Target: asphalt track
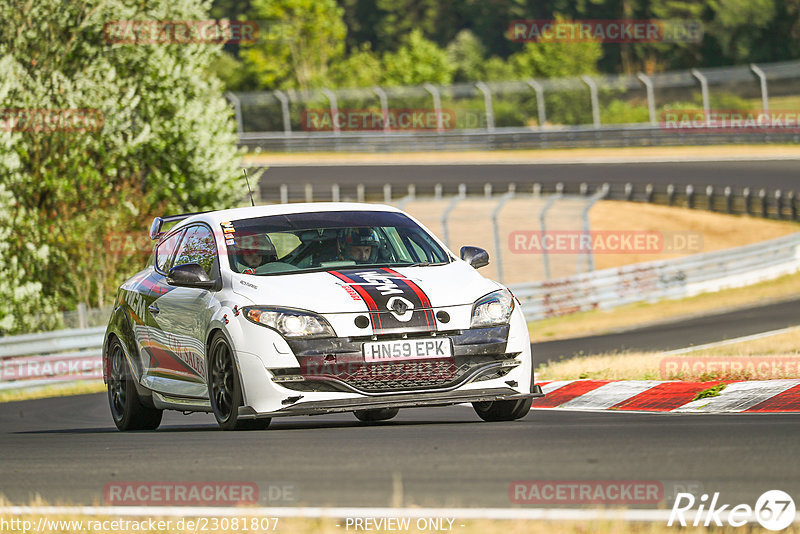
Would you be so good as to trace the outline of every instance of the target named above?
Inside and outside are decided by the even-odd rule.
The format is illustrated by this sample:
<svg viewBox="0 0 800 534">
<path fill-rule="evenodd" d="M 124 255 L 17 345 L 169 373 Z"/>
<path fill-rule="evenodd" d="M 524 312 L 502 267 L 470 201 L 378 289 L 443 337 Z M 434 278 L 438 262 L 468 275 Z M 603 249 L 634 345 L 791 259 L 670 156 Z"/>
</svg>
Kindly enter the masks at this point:
<svg viewBox="0 0 800 534">
<path fill-rule="evenodd" d="M 720 341 L 783 328 L 800 324 L 800 299 L 793 299 L 759 306 L 736 309 L 719 313 L 693 317 L 675 321 L 655 324 L 621 332 L 537 343 L 532 344 L 534 361 L 538 364 L 550 361 L 556 361 L 583 353 L 592 354 L 621 351 L 649 351 L 670 350 Z"/>
<path fill-rule="evenodd" d="M 468 406 L 404 410 L 394 421 L 375 425 L 362 424 L 349 414 L 275 420 L 268 431 L 223 433 L 209 415 L 168 413 L 159 431 L 121 434 L 113 427 L 103 393 L 57 399 L 2 404 L 0 417 L 0 490 L 13 503 L 27 503 L 37 494 L 51 504 L 104 504 L 104 487 L 109 483 L 142 482 L 230 481 L 253 482 L 258 485 L 260 506 L 391 506 L 399 503 L 426 506 L 509 507 L 509 485 L 519 480 L 592 480 L 653 481 L 663 483 L 667 501 L 676 488 L 691 488 L 696 494 L 720 491 L 720 502 L 755 504 L 756 497 L 768 489 L 781 489 L 798 498 L 800 493 L 800 415 L 669 415 L 577 412 L 534 410 L 525 419 L 511 423 L 483 423 Z"/>
<path fill-rule="evenodd" d="M 322 187 L 338 184 L 345 187 L 361 184 L 376 187 L 387 183 L 399 187 L 412 183 L 417 184 L 418 192 L 423 193 L 426 183 L 432 189 L 434 184 L 441 183 L 449 190 L 461 183 L 476 184 L 492 183 L 500 190 L 509 183 L 523 184 L 536 183 L 623 183 L 664 185 L 729 186 L 739 189 L 744 187 L 792 190 L 798 187 L 800 164 L 797 160 L 761 160 L 757 161 L 718 161 L 638 163 L 513 164 L 437 165 L 413 165 L 271 166 L 261 179 L 262 198 L 272 198 L 281 184 L 301 186 L 307 183 Z"/>
</svg>

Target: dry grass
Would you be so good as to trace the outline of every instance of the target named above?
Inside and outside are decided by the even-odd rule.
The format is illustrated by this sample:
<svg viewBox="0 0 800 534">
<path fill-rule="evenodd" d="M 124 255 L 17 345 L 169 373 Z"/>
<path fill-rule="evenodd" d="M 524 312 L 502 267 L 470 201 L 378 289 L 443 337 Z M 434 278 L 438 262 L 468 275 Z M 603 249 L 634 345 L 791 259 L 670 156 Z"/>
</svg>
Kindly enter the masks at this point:
<svg viewBox="0 0 800 534">
<path fill-rule="evenodd" d="M 598 203 L 590 212 L 591 230 L 639 230 L 668 233 L 673 232 L 694 232 L 702 237 L 702 249 L 693 252 L 707 252 L 751 244 L 783 236 L 800 230 L 800 225 L 787 221 L 777 221 L 745 216 L 730 215 L 678 207 L 674 207 L 618 201 L 604 201 Z M 630 264 L 685 256 L 686 253 L 675 254 L 633 253 L 629 254 L 594 254 L 596 269 L 612 268 Z"/>
<path fill-rule="evenodd" d="M 0 403 L 54 397 L 95 393 L 104 392 L 106 388 L 102 381 L 87 381 L 83 382 L 70 384 L 56 384 L 38 387 L 34 389 L 24 390 L 6 390 L 0 391 Z"/>
<path fill-rule="evenodd" d="M 800 378 L 800 361 L 798 357 L 800 344 L 800 327 L 787 332 L 758 339 L 694 351 L 678 355 L 667 355 L 657 352 L 629 352 L 583 356 L 539 366 L 536 373 L 539 380 L 605 379 L 612 380 L 673 380 L 696 381 L 725 380 L 792 379 Z M 764 362 L 777 363 L 764 368 Z"/>
<path fill-rule="evenodd" d="M 800 272 L 747 287 L 724 290 L 683 299 L 661 301 L 654 303 L 641 302 L 608 310 L 596 310 L 530 322 L 529 327 L 532 341 L 536 342 L 607 333 L 632 328 L 638 326 L 686 318 L 756 304 L 765 304 L 791 298 L 800 293 Z"/>
</svg>

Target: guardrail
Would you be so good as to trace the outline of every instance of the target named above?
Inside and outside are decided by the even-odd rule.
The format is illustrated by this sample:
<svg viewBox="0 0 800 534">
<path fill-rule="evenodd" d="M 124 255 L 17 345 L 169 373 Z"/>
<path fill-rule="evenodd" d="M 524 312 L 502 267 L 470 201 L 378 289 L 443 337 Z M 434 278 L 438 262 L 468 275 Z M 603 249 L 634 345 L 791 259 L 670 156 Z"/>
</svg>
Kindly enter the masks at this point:
<svg viewBox="0 0 800 534">
<path fill-rule="evenodd" d="M 800 134 L 795 127 L 762 132 L 754 131 L 736 131 L 710 128 L 700 131 L 661 128 L 636 123 L 603 127 L 563 126 L 551 129 L 511 128 L 497 128 L 490 132 L 483 130 L 464 130 L 445 132 L 371 132 L 334 134 L 328 133 L 302 133 L 258 132 L 239 134 L 239 145 L 255 151 L 280 152 L 380 152 L 501 150 L 651 146 L 686 146 L 729 144 L 767 144 L 771 143 L 794 144 L 800 143 Z"/>
<path fill-rule="evenodd" d="M 102 378 L 101 351 L 106 327 L 94 327 L 85 329 L 70 329 L 0 338 L 0 389 L 23 389 L 63 383 Z"/>
<path fill-rule="evenodd" d="M 535 320 L 595 309 L 607 309 L 637 302 L 689 297 L 702 293 L 749 285 L 800 271 L 800 232 L 760 243 L 729 249 L 693 255 L 682 258 L 643 263 L 617 268 L 600 270 L 559 279 L 523 284 L 514 284 L 510 287 L 521 303 L 527 319 Z"/>
</svg>

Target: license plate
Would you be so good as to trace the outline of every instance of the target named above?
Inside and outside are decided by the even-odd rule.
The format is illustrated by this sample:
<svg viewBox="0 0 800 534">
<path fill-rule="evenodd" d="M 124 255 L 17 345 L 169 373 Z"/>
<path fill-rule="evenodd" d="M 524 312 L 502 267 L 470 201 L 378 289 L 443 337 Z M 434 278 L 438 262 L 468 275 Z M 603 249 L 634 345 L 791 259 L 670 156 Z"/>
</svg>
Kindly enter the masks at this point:
<svg viewBox="0 0 800 534">
<path fill-rule="evenodd" d="M 396 361 L 422 359 L 449 358 L 453 353 L 451 341 L 446 338 L 429 338 L 427 339 L 419 339 L 367 342 L 363 346 L 364 359 L 368 362 L 387 361 Z"/>
</svg>

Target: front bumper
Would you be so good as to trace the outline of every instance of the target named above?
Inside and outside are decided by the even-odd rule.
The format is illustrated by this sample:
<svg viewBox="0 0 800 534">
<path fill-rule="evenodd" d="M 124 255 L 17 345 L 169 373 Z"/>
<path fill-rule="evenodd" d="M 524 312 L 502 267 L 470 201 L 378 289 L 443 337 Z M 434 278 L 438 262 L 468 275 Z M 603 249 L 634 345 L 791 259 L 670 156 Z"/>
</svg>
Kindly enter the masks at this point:
<svg viewBox="0 0 800 534">
<path fill-rule="evenodd" d="M 464 403 L 509 400 L 518 400 L 543 397 L 544 393 L 539 385 L 533 385 L 531 393 L 521 394 L 510 388 L 500 388 L 477 390 L 389 395 L 378 397 L 367 397 L 320 401 L 310 401 L 290 406 L 274 412 L 256 412 L 253 408 L 246 406 L 239 409 L 238 417 L 242 419 L 251 419 L 286 416 L 305 415 L 320 415 L 333 413 L 350 412 L 357 410 L 388 408 L 405 408 L 435 406 L 443 406 Z"/>
</svg>

